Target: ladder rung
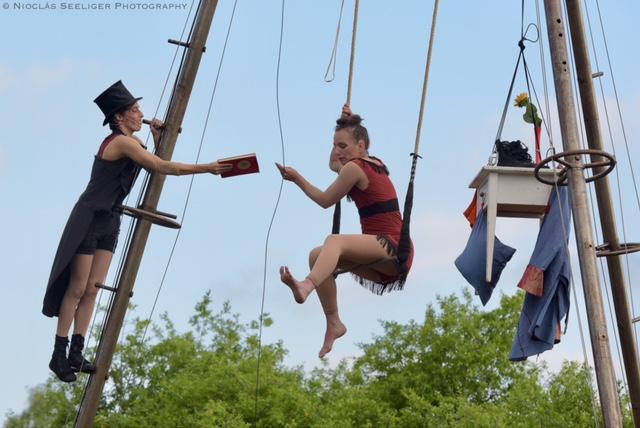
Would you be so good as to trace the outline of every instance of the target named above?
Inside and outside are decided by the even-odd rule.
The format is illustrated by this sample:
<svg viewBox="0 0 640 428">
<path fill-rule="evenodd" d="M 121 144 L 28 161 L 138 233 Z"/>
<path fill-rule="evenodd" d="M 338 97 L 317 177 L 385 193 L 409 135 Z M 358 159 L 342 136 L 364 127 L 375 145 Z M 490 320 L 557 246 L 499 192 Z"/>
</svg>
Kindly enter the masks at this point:
<svg viewBox="0 0 640 428">
<path fill-rule="evenodd" d="M 172 219 L 178 217 L 157 211 L 149 211 L 144 209 L 125 206 L 119 206 L 115 208 L 124 214 L 135 218 L 147 220 L 154 224 L 174 229 L 180 229 L 181 225 Z"/>
<path fill-rule="evenodd" d="M 100 288 L 106 290 L 114 292 L 117 292 L 117 288 L 108 286 L 103 284 L 97 283 L 95 285 L 96 288 Z"/>
</svg>

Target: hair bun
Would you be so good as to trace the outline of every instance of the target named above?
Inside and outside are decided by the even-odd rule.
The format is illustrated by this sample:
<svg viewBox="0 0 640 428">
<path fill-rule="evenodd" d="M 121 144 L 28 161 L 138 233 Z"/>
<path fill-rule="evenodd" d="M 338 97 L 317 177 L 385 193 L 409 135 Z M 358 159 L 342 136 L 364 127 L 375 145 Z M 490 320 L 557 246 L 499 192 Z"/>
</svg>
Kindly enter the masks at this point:
<svg viewBox="0 0 640 428">
<path fill-rule="evenodd" d="M 342 128 L 343 127 L 349 127 L 361 125 L 362 119 L 363 121 L 362 117 L 356 114 L 351 114 L 353 115 L 342 115 L 336 122 L 338 126 L 338 127 Z"/>
</svg>

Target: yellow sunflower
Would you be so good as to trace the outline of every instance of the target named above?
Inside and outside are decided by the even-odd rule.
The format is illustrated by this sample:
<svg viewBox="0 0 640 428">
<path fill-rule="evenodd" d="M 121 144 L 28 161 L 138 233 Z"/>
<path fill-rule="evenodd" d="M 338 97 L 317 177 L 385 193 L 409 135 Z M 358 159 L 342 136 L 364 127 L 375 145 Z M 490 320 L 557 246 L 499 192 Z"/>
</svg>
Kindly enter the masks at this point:
<svg viewBox="0 0 640 428">
<path fill-rule="evenodd" d="M 524 92 L 520 94 L 515 98 L 514 106 L 521 107 L 526 107 L 529 102 L 529 98 L 528 93 Z"/>
</svg>

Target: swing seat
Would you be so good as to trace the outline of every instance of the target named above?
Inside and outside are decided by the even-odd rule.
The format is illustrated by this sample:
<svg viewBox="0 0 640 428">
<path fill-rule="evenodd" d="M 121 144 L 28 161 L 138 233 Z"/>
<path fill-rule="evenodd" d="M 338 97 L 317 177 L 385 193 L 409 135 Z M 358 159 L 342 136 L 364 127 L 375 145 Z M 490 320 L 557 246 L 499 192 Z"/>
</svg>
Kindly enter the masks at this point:
<svg viewBox="0 0 640 428">
<path fill-rule="evenodd" d="M 487 210 L 486 281 L 491 282 L 492 274 L 496 217 L 534 218 L 541 219 L 545 213 L 552 187 L 537 180 L 533 168 L 496 166 L 487 165 L 482 167 L 470 184 L 470 188 L 476 189 L 476 211 Z M 556 169 L 544 169 L 537 172 L 544 177 L 551 179 L 560 172 Z"/>
</svg>

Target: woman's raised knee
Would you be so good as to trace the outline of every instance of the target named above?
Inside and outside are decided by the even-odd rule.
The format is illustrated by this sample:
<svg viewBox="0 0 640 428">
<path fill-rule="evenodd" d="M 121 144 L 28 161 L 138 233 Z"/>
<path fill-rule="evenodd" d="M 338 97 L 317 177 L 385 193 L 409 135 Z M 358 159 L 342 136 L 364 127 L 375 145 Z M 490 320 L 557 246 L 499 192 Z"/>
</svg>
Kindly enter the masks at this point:
<svg viewBox="0 0 640 428">
<path fill-rule="evenodd" d="M 309 267 L 312 269 L 319 255 L 322 248 L 323 247 L 317 247 L 313 249 L 312 249 L 309 254 Z"/>
<path fill-rule="evenodd" d="M 324 246 L 334 246 L 339 244 L 340 240 L 340 235 L 336 234 L 332 234 L 327 236 L 324 242 Z"/>
</svg>

